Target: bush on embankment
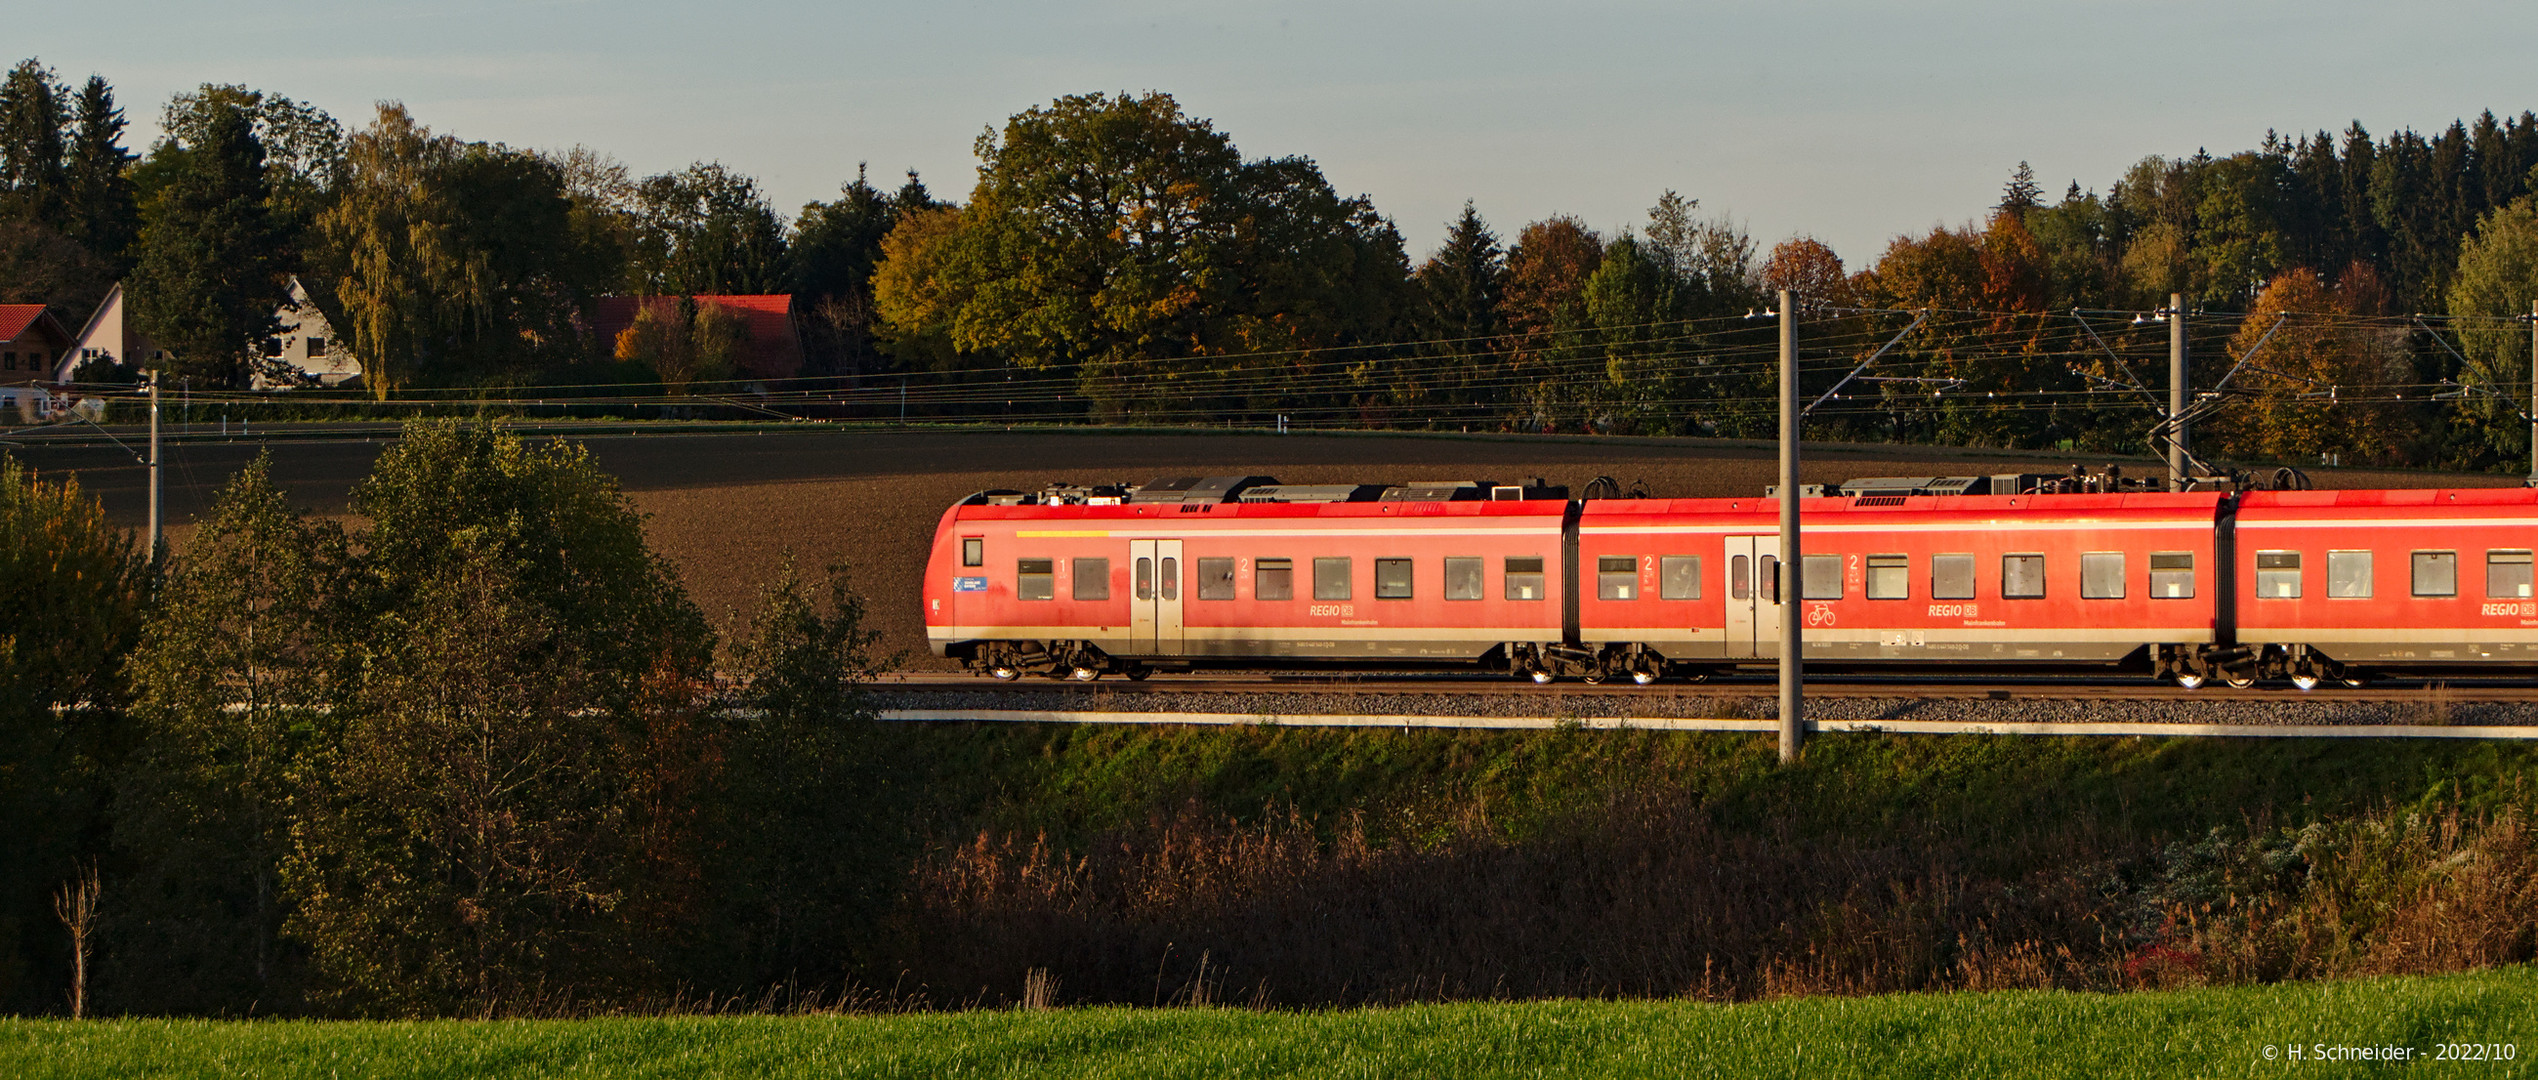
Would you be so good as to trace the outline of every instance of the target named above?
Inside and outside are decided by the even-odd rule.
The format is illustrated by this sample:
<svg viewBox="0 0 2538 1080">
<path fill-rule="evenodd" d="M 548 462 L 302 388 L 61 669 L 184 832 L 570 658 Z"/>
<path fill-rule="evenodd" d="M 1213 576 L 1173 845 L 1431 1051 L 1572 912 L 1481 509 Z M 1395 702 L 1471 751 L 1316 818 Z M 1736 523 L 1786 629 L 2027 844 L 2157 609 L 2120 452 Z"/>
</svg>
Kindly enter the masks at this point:
<svg viewBox="0 0 2538 1080">
<path fill-rule="evenodd" d="M 1252 729 L 1096 731 L 935 726 L 899 734 L 960 761 L 951 774 L 980 776 L 970 825 L 937 828 L 871 973 L 940 1002 L 1022 1000 L 1035 970 L 1062 1001 L 1300 1004 L 1561 996 L 1762 996 L 2016 987 L 2111 989 L 2462 970 L 2538 956 L 2538 855 L 2525 776 L 2536 753 L 2520 745 L 1844 735 L 1818 738 L 1798 768 L 1778 769 L 1767 742 L 1752 737 L 1584 731 L 1520 734 Z"/>
</svg>

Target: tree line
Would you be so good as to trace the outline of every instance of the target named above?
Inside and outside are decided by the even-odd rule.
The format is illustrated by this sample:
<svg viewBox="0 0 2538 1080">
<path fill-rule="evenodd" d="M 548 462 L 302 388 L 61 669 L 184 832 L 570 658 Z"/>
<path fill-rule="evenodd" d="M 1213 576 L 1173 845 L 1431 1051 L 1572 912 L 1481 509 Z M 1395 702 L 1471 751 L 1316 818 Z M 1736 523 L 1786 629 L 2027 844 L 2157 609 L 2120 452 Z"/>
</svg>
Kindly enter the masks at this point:
<svg viewBox="0 0 2538 1080">
<path fill-rule="evenodd" d="M 730 994 L 801 978 L 834 985 L 847 944 L 885 891 L 857 857 L 862 798 L 882 784 L 850 749 L 859 729 L 852 685 L 872 670 L 858 604 L 838 578 L 778 577 L 742 638 L 720 644 L 614 483 L 577 446 L 529 444 L 478 423 L 415 421 L 356 491 L 356 530 L 294 512 L 260 460 L 230 480 L 183 553 L 154 565 L 73 481 L 44 481 L 0 457 L 0 589 L 13 600 L 0 654 L 0 1011 L 50 1013 L 73 994 L 108 1012 L 429 1015 L 591 1007 L 680 990 Z M 70 938 L 51 905 L 84 882 L 93 917 Z"/>
<path fill-rule="evenodd" d="M 2146 157 L 2098 193 L 2073 182 L 2052 200 L 2023 162 L 1977 221 L 1900 236 L 1858 266 L 1805 235 L 1767 246 L 1682 193 L 1661 191 L 1644 219 L 1609 233 L 1559 214 L 1502 234 L 1468 203 L 1436 250 L 1419 259 L 1367 196 L 1342 196 L 1308 157 L 1252 158 L 1165 93 L 1072 95 L 1024 110 L 977 139 L 978 175 L 964 202 L 937 198 L 913 172 L 893 191 L 858 176 L 788 218 L 747 177 L 715 162 L 641 179 L 597 151 L 531 151 L 434 132 L 391 103 L 357 131 L 280 94 L 211 85 L 172 98 L 148 155 L 126 153 L 110 86 L 94 76 L 76 93 L 31 59 L 0 87 L 0 293 L 72 306 L 126 276 L 145 327 L 198 379 L 244 386 L 288 274 L 297 274 L 358 357 L 371 393 L 579 386 L 634 396 L 731 380 L 732 329 L 691 303 L 611 341 L 589 340 L 594 296 L 791 292 L 805 339 L 804 409 L 850 416 L 855 393 L 889 386 L 920 416 L 1255 424 L 1286 417 L 1305 424 L 1746 436 L 1771 426 L 1771 329 L 1749 316 L 1785 288 L 1802 296 L 1811 397 L 1927 311 L 1928 315 L 1810 422 L 1825 436 L 2132 452 L 2151 450 L 2164 329 L 2130 322 L 2180 296 L 2194 328 L 2198 387 L 2229 379 L 2230 406 L 2199 427 L 2201 445 L 2238 458 L 2492 467 L 2525 457 L 2526 330 L 2512 321 L 2538 292 L 2538 213 L 2531 209 L 2538 115 L 2480 116 L 2436 133 L 2277 135 L 2228 156 Z"/>
</svg>

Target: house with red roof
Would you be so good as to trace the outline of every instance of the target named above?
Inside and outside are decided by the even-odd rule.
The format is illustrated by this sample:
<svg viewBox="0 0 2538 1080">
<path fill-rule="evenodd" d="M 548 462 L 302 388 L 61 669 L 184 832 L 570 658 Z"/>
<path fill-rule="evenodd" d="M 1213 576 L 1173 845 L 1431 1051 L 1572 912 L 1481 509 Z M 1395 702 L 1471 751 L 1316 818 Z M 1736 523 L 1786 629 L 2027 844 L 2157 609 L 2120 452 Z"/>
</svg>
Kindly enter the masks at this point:
<svg viewBox="0 0 2538 1080">
<path fill-rule="evenodd" d="M 698 310 L 719 306 L 739 315 L 749 335 L 739 366 L 742 379 L 783 379 L 798 375 L 804 363 L 804 352 L 792 294 L 699 294 L 691 297 L 669 296 L 640 297 L 605 296 L 594 299 L 590 312 L 590 330 L 604 353 L 613 355 L 620 337 L 634 326 L 638 313 L 650 308 L 656 319 L 676 316 L 682 299 L 693 300 Z"/>
<path fill-rule="evenodd" d="M 38 304 L 0 304 L 0 384 L 51 379 L 53 368 L 72 349 L 72 335 L 50 313 L 46 305 Z"/>
</svg>

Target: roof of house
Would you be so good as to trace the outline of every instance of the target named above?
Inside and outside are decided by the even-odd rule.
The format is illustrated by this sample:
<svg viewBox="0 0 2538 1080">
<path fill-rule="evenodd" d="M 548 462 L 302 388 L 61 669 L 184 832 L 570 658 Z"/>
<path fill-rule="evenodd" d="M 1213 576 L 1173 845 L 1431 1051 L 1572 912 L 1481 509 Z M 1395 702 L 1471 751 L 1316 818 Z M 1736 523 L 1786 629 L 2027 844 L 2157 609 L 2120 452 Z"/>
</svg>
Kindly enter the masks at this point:
<svg viewBox="0 0 2538 1080">
<path fill-rule="evenodd" d="M 784 377 L 794 374 L 801 364 L 801 347 L 792 319 L 793 297 L 789 294 L 700 294 L 690 297 L 698 307 L 719 306 L 740 313 L 749 331 L 751 360 L 746 373 L 763 377 Z M 634 323 L 637 313 L 647 306 L 657 309 L 673 308 L 684 298 L 677 296 L 634 297 L 630 296 L 603 296 L 594 299 L 590 313 L 590 329 L 602 343 L 612 343 Z"/>
<path fill-rule="evenodd" d="M 46 304 L 0 304 L 0 340 L 14 341 L 24 336 L 32 328 L 48 330 L 59 341 L 66 343 L 71 337 L 49 313 Z"/>
</svg>

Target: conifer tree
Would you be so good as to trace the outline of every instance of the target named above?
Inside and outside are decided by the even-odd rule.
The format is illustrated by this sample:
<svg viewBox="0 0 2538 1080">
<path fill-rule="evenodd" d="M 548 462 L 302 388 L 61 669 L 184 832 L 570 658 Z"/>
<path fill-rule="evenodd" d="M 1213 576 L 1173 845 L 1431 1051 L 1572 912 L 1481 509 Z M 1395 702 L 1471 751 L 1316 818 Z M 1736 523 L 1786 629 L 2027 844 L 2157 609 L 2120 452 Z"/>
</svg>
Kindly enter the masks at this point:
<svg viewBox="0 0 2538 1080">
<path fill-rule="evenodd" d="M 171 352 L 188 373 L 243 386 L 254 344 L 277 331 L 276 311 L 287 296 L 279 234 L 270 217 L 264 150 L 242 109 L 224 108 L 203 127 L 199 142 L 184 148 L 182 164 L 158 198 L 156 214 L 141 232 L 131 292 L 133 308 L 147 334 Z"/>
<path fill-rule="evenodd" d="M 130 267 L 128 252 L 139 232 L 139 218 L 133 186 L 126 171 L 135 158 L 121 143 L 126 124 L 123 111 L 116 105 L 111 88 L 102 77 L 92 76 L 80 91 L 75 108 L 76 125 L 67 167 L 68 233 L 115 270 L 118 276 Z"/>
<path fill-rule="evenodd" d="M 0 83 L 0 215 L 33 220 L 58 230 L 65 203 L 63 166 L 65 154 L 64 131 L 68 117 L 62 89 L 53 72 L 31 57 L 12 68 Z"/>
</svg>

